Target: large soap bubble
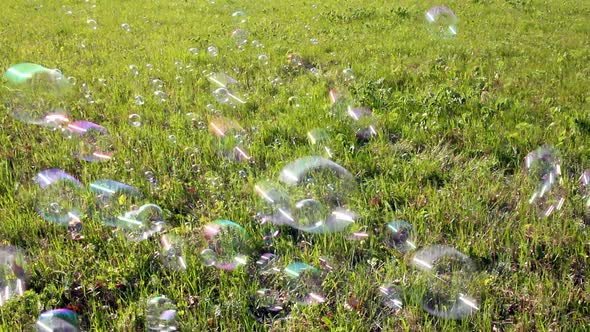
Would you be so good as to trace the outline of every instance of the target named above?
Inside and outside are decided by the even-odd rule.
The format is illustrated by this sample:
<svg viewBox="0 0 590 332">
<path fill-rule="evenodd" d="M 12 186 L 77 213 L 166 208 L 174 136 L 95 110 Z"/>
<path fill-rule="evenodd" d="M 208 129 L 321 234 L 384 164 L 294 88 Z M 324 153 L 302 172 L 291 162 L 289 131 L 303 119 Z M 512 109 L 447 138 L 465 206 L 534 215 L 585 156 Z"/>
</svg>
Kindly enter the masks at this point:
<svg viewBox="0 0 590 332">
<path fill-rule="evenodd" d="M 284 269 L 284 273 L 289 277 L 288 284 L 289 293 L 295 302 L 302 304 L 315 304 L 325 302 L 325 296 L 323 293 L 322 287 L 323 277 L 320 270 L 317 268 L 302 262 L 295 262 L 290 264 Z"/>
<path fill-rule="evenodd" d="M 112 157 L 112 149 L 110 137 L 106 128 L 97 124 L 84 120 L 80 120 L 69 124 L 64 129 L 64 131 L 72 143 L 75 156 L 79 159 L 92 162 L 97 161 L 109 161 Z"/>
<path fill-rule="evenodd" d="M 2 305 L 15 296 L 22 296 L 25 290 L 25 280 L 26 276 L 25 271 L 26 261 L 23 252 L 18 248 L 10 246 L 0 246 L 0 306 Z"/>
<path fill-rule="evenodd" d="M 92 181 L 89 186 L 90 191 L 95 194 L 95 212 L 93 217 L 100 220 L 104 224 L 115 227 L 118 225 L 118 220 L 119 216 L 123 216 L 128 212 L 138 208 L 141 204 L 141 196 L 140 191 L 136 188 L 123 183 L 108 179 Z"/>
<path fill-rule="evenodd" d="M 31 63 L 21 63 L 8 68 L 4 74 L 4 78 L 7 82 L 4 93 L 5 98 L 3 98 L 5 106 L 11 116 L 20 121 L 33 124 L 48 126 L 60 126 L 69 121 L 68 117 L 65 113 L 64 108 L 67 92 L 69 91 L 70 83 L 62 74 L 59 70 L 46 68 L 40 65 Z"/>
<path fill-rule="evenodd" d="M 249 238 L 245 229 L 241 226 L 231 221 L 223 219 L 219 219 L 203 227 L 203 234 L 207 244 L 206 248 L 201 251 L 201 256 L 206 266 L 214 266 L 220 269 L 231 271 L 246 264 L 248 260 L 249 242 Z"/>
<path fill-rule="evenodd" d="M 36 331 L 41 332 L 76 332 L 80 331 L 80 326 L 78 315 L 74 311 L 67 309 L 54 309 L 42 313 L 38 318 L 35 324 Z"/>
<path fill-rule="evenodd" d="M 453 248 L 441 245 L 435 245 L 424 248 L 416 252 L 412 262 L 415 267 L 422 271 L 426 272 L 429 278 L 428 291 L 423 300 L 422 306 L 425 311 L 435 316 L 447 319 L 460 319 L 470 315 L 479 310 L 478 302 L 470 294 L 477 291 L 477 285 L 475 277 L 475 267 L 470 258 Z"/>
<path fill-rule="evenodd" d="M 425 16 L 428 27 L 432 34 L 436 36 L 446 38 L 455 37 L 458 33 L 458 19 L 454 12 L 449 8 L 445 6 L 436 6 L 431 8 L 426 12 Z"/>
<path fill-rule="evenodd" d="M 35 176 L 34 180 L 37 185 L 34 190 L 35 191 L 36 209 L 39 214 L 47 221 L 58 224 L 72 227 L 81 223 L 81 214 L 83 210 L 83 188 L 80 182 L 72 176 L 59 169 L 49 169 L 39 173 Z"/>
<path fill-rule="evenodd" d="M 147 331 L 159 331 L 164 332 L 177 331 L 177 321 L 176 317 L 177 309 L 175 304 L 171 300 L 164 296 L 158 296 L 148 299 L 146 317 L 146 325 Z"/>
<path fill-rule="evenodd" d="M 210 132 L 216 136 L 216 148 L 219 155 L 224 158 L 235 161 L 247 161 L 251 159 L 251 157 L 245 147 L 245 131 L 236 120 L 220 117 L 219 117 L 212 120 L 209 124 Z"/>
<path fill-rule="evenodd" d="M 528 172 L 528 181 L 533 192 L 529 199 L 529 203 L 537 207 L 542 215 L 546 217 L 561 209 L 565 201 L 565 194 L 563 186 L 563 180 L 561 176 L 561 161 L 557 150 L 550 146 L 543 146 L 529 153 L 525 158 L 525 166 Z"/>
</svg>

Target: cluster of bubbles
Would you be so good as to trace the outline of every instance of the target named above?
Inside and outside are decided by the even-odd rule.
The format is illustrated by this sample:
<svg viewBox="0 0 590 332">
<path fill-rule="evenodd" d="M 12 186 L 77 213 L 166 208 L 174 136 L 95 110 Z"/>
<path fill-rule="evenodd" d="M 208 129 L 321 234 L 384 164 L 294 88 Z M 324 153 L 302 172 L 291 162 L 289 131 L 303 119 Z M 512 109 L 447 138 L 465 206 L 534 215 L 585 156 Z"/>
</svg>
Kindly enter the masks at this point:
<svg viewBox="0 0 590 332">
<path fill-rule="evenodd" d="M 254 262 L 256 278 L 260 286 L 253 295 L 256 306 L 274 314 L 284 311 L 289 305 L 316 305 L 329 300 L 324 281 L 335 269 L 326 258 L 315 263 L 302 261 L 285 262 L 275 253 L 266 252 L 255 259 L 251 257 L 258 241 L 249 234 L 247 227 L 226 219 L 218 219 L 201 226 L 198 241 L 166 226 L 164 209 L 150 202 L 136 187 L 110 179 L 95 180 L 87 186 L 61 169 L 47 169 L 35 175 L 31 189 L 37 213 L 49 223 L 68 227 L 72 234 L 80 236 L 83 219 L 88 217 L 121 231 L 129 241 L 138 242 L 158 237 L 160 248 L 158 253 L 164 267 L 174 271 L 186 271 L 191 263 L 186 257 L 196 242 L 201 265 L 226 271 L 245 269 Z M 479 311 L 478 271 L 470 258 L 454 248 L 442 245 L 419 246 L 413 226 L 405 220 L 386 220 L 377 234 L 370 234 L 359 223 L 358 203 L 353 199 L 359 189 L 353 173 L 334 161 L 335 153 L 329 127 L 309 129 L 306 136 L 314 154 L 287 163 L 275 179 L 256 182 L 252 191 L 263 201 L 266 211 L 260 218 L 262 225 L 271 227 L 262 240 L 269 244 L 285 227 L 313 235 L 345 234 L 348 239 L 362 242 L 374 236 L 388 250 L 411 256 L 411 264 L 426 282 L 426 289 L 420 306 L 431 315 L 446 319 L 461 319 Z M 73 78 L 66 78 L 60 71 L 29 63 L 22 63 L 11 67 L 5 73 L 5 106 L 16 120 L 59 130 L 72 145 L 75 157 L 86 162 L 105 161 L 112 158 L 113 149 L 108 130 L 101 125 L 84 120 L 71 121 L 63 101 L 71 89 Z M 561 209 L 565 201 L 559 154 L 553 147 L 544 146 L 526 155 L 525 164 L 532 191 L 529 201 L 546 217 Z M 349 124 L 357 140 L 367 142 L 380 134 L 378 122 L 372 110 L 354 99 L 347 88 L 357 77 L 350 67 L 338 74 L 343 85 L 329 88 L 330 113 L 339 121 Z M 245 162 L 254 160 L 248 150 L 249 134 L 237 120 L 217 114 L 207 123 L 218 155 L 226 160 Z M 25 291 L 26 261 L 20 249 L 2 246 L 0 250 L 0 305 Z M 203 73 L 212 86 L 212 97 L 220 104 L 234 108 L 248 101 L 237 79 L 220 70 Z M 147 300 L 146 327 L 148 331 L 174 331 L 178 329 L 176 304 L 165 296 L 157 296 Z M 80 331 L 80 323 L 76 313 L 68 309 L 56 309 L 42 313 L 34 326 L 39 331 Z M 433 35 L 445 38 L 456 37 L 458 20 L 452 9 L 437 5 L 426 12 L 426 21 Z M 404 290 L 391 281 L 374 289 L 378 304 L 392 313 L 404 309 Z M 246 29 L 247 17 L 243 10 L 231 14 L 235 27 L 230 36 L 237 50 L 243 50 L 250 44 L 258 50 L 264 49 L 264 45 L 251 37 Z M 299 68 L 317 77 L 321 75 L 320 70 L 300 56 L 293 53 L 288 55 L 289 66 Z M 168 98 L 162 80 L 150 74 L 149 85 L 157 102 L 166 103 Z M 580 177 L 580 186 L 586 209 L 590 211 L 590 169 Z M 127 118 L 132 127 L 142 126 L 141 115 L 134 113 Z M 147 102 L 142 95 L 134 95 L 134 106 L 141 107 Z M 205 50 L 210 57 L 219 57 L 219 49 L 212 45 Z M 269 57 L 261 52 L 256 58 L 261 65 L 269 65 Z M 90 90 L 84 84 L 81 88 L 90 104 L 93 100 Z M 131 65 L 127 68 L 132 76 L 140 75 L 139 66 Z M 295 108 L 301 106 L 296 96 L 287 101 Z M 144 174 L 150 183 L 157 181 L 150 170 Z M 96 30 L 98 26 L 95 20 L 88 19 L 89 29 Z M 121 30 L 131 32 L 131 24 L 122 23 Z M 200 49 L 192 47 L 187 50 L 195 57 Z M 152 64 L 145 65 L 147 72 L 155 72 Z M 176 62 L 177 69 L 187 69 L 181 62 Z M 176 76 L 176 83 L 183 84 L 183 76 Z M 354 306 L 354 301 L 348 301 L 347 306 Z M 176 137 L 170 134 L 169 139 L 174 142 Z M 317 39 L 313 38 L 309 42 L 317 44 Z"/>
</svg>

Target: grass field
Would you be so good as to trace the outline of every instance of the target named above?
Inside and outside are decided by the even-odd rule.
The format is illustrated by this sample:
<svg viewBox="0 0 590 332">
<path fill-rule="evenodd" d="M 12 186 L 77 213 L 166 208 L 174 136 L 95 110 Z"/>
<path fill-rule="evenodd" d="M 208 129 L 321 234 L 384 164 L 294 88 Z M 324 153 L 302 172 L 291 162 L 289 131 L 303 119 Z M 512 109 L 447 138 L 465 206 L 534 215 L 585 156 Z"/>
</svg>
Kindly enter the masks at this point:
<svg viewBox="0 0 590 332">
<path fill-rule="evenodd" d="M 179 330 L 390 331 L 408 330 L 523 331 L 590 330 L 590 310 L 588 209 L 577 179 L 590 164 L 590 1 L 491 0 L 447 1 L 459 18 L 459 34 L 454 38 L 439 38 L 430 34 L 423 15 L 435 1 L 219 1 L 59 1 L 3 0 L 0 28 L 0 70 L 22 62 L 38 63 L 75 77 L 74 91 L 63 101 L 72 118 L 101 123 L 111 134 L 114 157 L 109 162 L 91 163 L 74 158 L 71 146 L 60 132 L 17 121 L 2 107 L 0 141 L 0 244 L 18 246 L 28 255 L 26 293 L 0 306 L 0 331 L 30 330 L 38 315 L 45 310 L 68 307 L 78 311 L 83 331 L 143 331 L 147 299 L 162 293 L 176 303 Z M 184 253 L 188 267 L 182 272 L 168 270 L 160 261 L 158 236 L 142 242 L 129 242 L 89 212 L 83 219 L 82 238 L 72 239 L 66 228 L 47 222 L 37 214 L 28 191 L 35 174 L 49 168 L 61 168 L 86 185 L 98 179 L 111 179 L 137 187 L 150 201 L 164 209 L 167 224 L 188 241 Z M 349 196 L 349 204 L 359 215 L 356 226 L 365 226 L 371 236 L 365 241 L 349 241 L 345 233 L 311 235 L 282 226 L 270 245 L 261 240 L 270 227 L 259 223 L 257 216 L 268 209 L 252 189 L 260 180 L 277 180 L 282 167 L 298 158 L 317 153 L 307 142 L 307 130 L 328 127 L 335 161 L 355 175 L 357 187 Z M 477 295 L 480 310 L 461 320 L 447 320 L 428 315 L 419 305 L 430 281 L 411 264 L 412 252 L 403 253 L 387 247 L 380 241 L 386 224 L 396 218 L 412 223 L 418 248 L 438 244 L 450 246 L 471 257 L 477 268 Z M 256 259 L 266 251 L 277 254 L 280 267 L 299 260 L 318 267 L 320 257 L 327 257 L 334 267 L 324 280 L 325 303 L 308 306 L 290 303 L 275 317 L 256 307 L 253 297 L 264 281 L 256 276 Z M 252 238 L 249 265 L 231 272 L 202 265 L 199 252 L 201 226 L 222 217 L 242 225 Z M 528 201 L 532 190 L 524 165 L 525 155 L 547 143 L 560 151 L 566 201 L 563 208 L 544 219 Z M 206 124 L 217 115 L 235 119 L 247 130 L 252 162 L 232 162 L 221 158 Z M 358 141 L 350 124 L 332 113 L 328 92 L 333 87 L 348 91 L 358 105 L 372 108 L 380 132 L 368 142 Z M 237 79 L 248 102 L 233 108 L 216 101 L 204 71 L 225 72 Z M 403 309 L 388 313 L 377 300 L 376 289 L 388 281 L 402 290 Z M 230 33 L 239 26 L 250 34 L 245 50 L 237 50 Z M 161 79 L 167 102 L 157 101 L 151 81 Z M 289 65 L 288 54 L 297 54 L 306 61 L 304 66 Z M 231 13 L 245 11 L 246 23 L 236 22 Z M 130 114 L 141 116 L 141 126 L 129 125 Z M 344 80 L 342 70 L 352 68 L 355 80 Z M 210 56 L 207 47 L 216 45 L 219 56 Z M 144 105 L 135 104 L 137 94 L 145 98 Z M 130 74 L 129 65 L 137 66 L 139 75 Z M 268 56 L 268 65 L 258 59 L 261 54 Z M 2 88 L 0 98 L 5 101 L 8 91 Z M 257 40 L 265 47 L 257 47 L 250 41 Z"/>
</svg>

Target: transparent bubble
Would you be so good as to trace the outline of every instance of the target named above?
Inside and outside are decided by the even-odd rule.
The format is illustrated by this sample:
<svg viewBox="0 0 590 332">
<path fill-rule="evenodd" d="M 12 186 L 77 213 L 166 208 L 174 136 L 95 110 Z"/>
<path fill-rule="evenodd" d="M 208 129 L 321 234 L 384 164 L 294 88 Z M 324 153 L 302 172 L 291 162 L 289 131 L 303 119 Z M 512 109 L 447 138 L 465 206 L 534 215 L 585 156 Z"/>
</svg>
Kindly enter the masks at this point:
<svg viewBox="0 0 590 332">
<path fill-rule="evenodd" d="M 68 93 L 72 92 L 71 85 L 59 70 L 46 68 L 40 65 L 31 63 L 21 63 L 8 68 L 4 75 L 7 83 L 4 87 L 2 95 L 2 99 L 6 108 L 11 116 L 20 121 L 27 123 L 53 127 L 61 125 L 69 122 L 69 118 L 64 109 L 64 102 L 68 97 Z"/>
<path fill-rule="evenodd" d="M 311 37 L 310 42 L 312 45 L 317 45 L 319 42 L 317 38 L 312 38 Z"/>
<path fill-rule="evenodd" d="M 158 90 L 163 88 L 164 84 L 162 80 L 155 78 L 157 79 L 152 79 L 150 82 L 150 87 L 155 90 Z"/>
<path fill-rule="evenodd" d="M 90 191 L 95 194 L 95 213 L 92 217 L 107 225 L 115 227 L 118 226 L 120 216 L 124 216 L 129 212 L 135 210 L 140 205 L 141 197 L 139 190 L 132 186 L 109 179 L 93 181 L 89 186 Z"/>
<path fill-rule="evenodd" d="M 320 270 L 317 268 L 302 262 L 295 262 L 288 265 L 284 270 L 284 272 L 289 279 L 287 287 L 290 295 L 295 302 L 302 304 L 315 304 L 325 302 L 325 297 L 322 288 L 323 277 Z"/>
<path fill-rule="evenodd" d="M 154 66 L 152 64 L 148 63 L 146 64 L 145 65 L 146 69 L 151 72 L 152 71 L 154 70 Z"/>
<path fill-rule="evenodd" d="M 292 97 L 289 97 L 288 101 L 287 101 L 289 105 L 295 108 L 299 108 L 300 106 L 299 98 L 295 96 L 290 96 Z"/>
<path fill-rule="evenodd" d="M 260 41 L 256 40 L 252 40 L 252 45 L 256 48 L 262 48 L 260 49 L 264 48 L 264 46 Z"/>
<path fill-rule="evenodd" d="M 314 233 L 330 233 L 343 231 L 355 222 L 356 214 L 345 207 L 348 196 L 355 190 L 355 183 L 353 175 L 341 166 L 327 159 L 317 156 L 310 156 L 299 159 L 283 168 L 280 175 L 279 179 L 286 189 L 289 197 L 289 206 L 276 207 L 273 217 L 273 222 L 279 224 L 286 224 L 303 231 Z"/>
<path fill-rule="evenodd" d="M 176 77 L 175 75 L 175 80 L 178 85 L 180 85 L 184 84 L 184 78 L 182 76 L 178 75 Z"/>
<path fill-rule="evenodd" d="M 235 45 L 239 47 L 243 46 L 248 42 L 248 38 L 249 34 L 246 30 L 242 29 L 236 29 L 231 33 L 231 37 Z"/>
<path fill-rule="evenodd" d="M 49 169 L 39 173 L 35 176 L 34 180 L 37 185 L 35 189 L 36 211 L 47 221 L 58 224 L 68 226 L 72 226 L 80 223 L 81 213 L 83 202 L 82 198 L 83 190 L 81 183 L 73 177 L 62 170 L 56 169 Z"/>
<path fill-rule="evenodd" d="M 154 172 L 147 170 L 149 171 L 145 171 L 144 174 L 145 179 L 151 184 L 153 185 L 157 185 L 158 181 L 154 173 Z"/>
<path fill-rule="evenodd" d="M 147 331 L 160 331 L 165 332 L 178 330 L 177 325 L 176 313 L 177 309 L 175 304 L 171 300 L 164 296 L 158 296 L 148 299 L 146 317 L 146 327 Z"/>
<path fill-rule="evenodd" d="M 347 112 L 348 116 L 352 119 L 356 137 L 360 140 L 368 140 L 373 137 L 377 136 L 377 130 L 376 121 L 371 110 L 365 107 L 350 107 L 349 105 Z"/>
<path fill-rule="evenodd" d="M 379 296 L 382 306 L 390 313 L 396 313 L 403 309 L 403 304 L 400 290 L 392 284 L 384 284 L 379 287 Z"/>
<path fill-rule="evenodd" d="M 234 23 L 235 24 L 242 24 L 246 23 L 247 19 L 246 14 L 244 11 L 236 11 L 231 15 Z"/>
<path fill-rule="evenodd" d="M 74 146 L 74 153 L 76 158 L 90 162 L 107 161 L 112 158 L 112 145 L 111 138 L 106 128 L 91 122 L 84 120 L 81 120 L 68 124 L 64 130 L 71 133 L 71 141 Z"/>
<path fill-rule="evenodd" d="M 68 15 L 72 15 L 73 13 L 72 8 L 70 6 L 62 5 L 62 8 L 65 14 Z"/>
<path fill-rule="evenodd" d="M 207 48 L 207 52 L 209 56 L 213 57 L 217 57 L 219 53 L 218 48 L 214 46 L 210 46 Z"/>
<path fill-rule="evenodd" d="M 271 314 L 275 314 L 283 310 L 284 310 L 284 302 L 281 298 L 280 292 L 274 289 L 266 288 L 261 288 L 256 291 L 255 298 L 255 308 L 258 310 L 263 309 L 268 310 Z"/>
<path fill-rule="evenodd" d="M 177 139 L 175 135 L 169 135 L 168 138 L 169 141 L 174 144 L 177 142 Z"/>
<path fill-rule="evenodd" d="M 203 234 L 208 246 L 200 252 L 205 265 L 210 266 L 214 266 L 220 269 L 231 271 L 246 264 L 248 260 L 249 242 L 247 233 L 243 227 L 231 221 L 222 219 L 219 219 L 214 222 L 203 226 Z"/>
<path fill-rule="evenodd" d="M 193 55 L 193 56 L 197 56 L 199 53 L 199 49 L 195 47 L 192 47 L 188 49 L 189 53 Z"/>
<path fill-rule="evenodd" d="M 455 37 L 458 32 L 458 19 L 454 12 L 449 8 L 445 6 L 436 6 L 431 8 L 426 12 L 425 16 L 428 27 L 432 34 L 436 36 L 444 38 L 448 38 Z"/>
<path fill-rule="evenodd" d="M 142 125 L 141 118 L 142 117 L 138 114 L 132 114 L 128 116 L 129 124 L 134 127 L 138 127 Z"/>
<path fill-rule="evenodd" d="M 142 241 L 164 230 L 166 225 L 164 218 L 164 212 L 158 205 L 152 204 L 144 204 L 138 208 L 124 213 L 124 215 L 117 216 L 117 226 L 125 235 L 130 241 Z"/>
<path fill-rule="evenodd" d="M 140 72 L 139 73 L 139 68 L 137 66 L 132 64 L 133 65 L 129 65 L 128 67 L 130 74 L 134 76 L 138 76 Z"/>
<path fill-rule="evenodd" d="M 259 258 L 256 263 L 257 273 L 260 275 L 264 275 L 277 274 L 281 272 L 281 270 L 278 266 L 278 258 L 275 254 L 269 253 L 264 253 Z"/>
<path fill-rule="evenodd" d="M 258 61 L 261 65 L 265 65 L 265 66 L 269 64 L 269 57 L 265 54 L 260 54 L 258 57 Z"/>
<path fill-rule="evenodd" d="M 21 250 L 15 247 L 0 245 L 0 306 L 4 305 L 9 300 L 14 297 L 23 295 L 25 289 L 25 285 L 26 273 L 25 275 L 26 262 L 24 254 Z"/>
<path fill-rule="evenodd" d="M 279 185 L 269 181 L 261 181 L 256 184 L 254 188 L 256 194 L 263 199 L 266 203 L 272 207 L 279 208 L 287 208 L 290 204 L 290 199 L 286 190 L 282 189 Z"/>
<path fill-rule="evenodd" d="M 319 128 L 315 128 L 307 132 L 307 137 L 310 144 L 314 149 L 314 152 L 322 155 L 328 158 L 333 158 L 333 151 L 331 147 L 330 137 L 327 131 L 323 129 Z"/>
<path fill-rule="evenodd" d="M 167 100 L 167 94 L 163 91 L 159 90 L 155 90 L 157 91 L 154 91 L 154 96 L 158 102 L 165 103 Z"/>
<path fill-rule="evenodd" d="M 386 246 L 400 251 L 405 252 L 411 251 L 416 249 L 416 243 L 413 237 L 413 230 L 412 225 L 405 221 L 398 220 L 400 221 L 393 221 L 387 224 L 386 226 L 384 242 Z"/>
<path fill-rule="evenodd" d="M 347 68 L 342 71 L 342 76 L 345 82 L 346 81 L 351 81 L 355 79 L 355 75 L 354 72 L 351 68 Z"/>
<path fill-rule="evenodd" d="M 122 23 L 121 26 L 122 30 L 126 32 L 131 32 L 131 28 L 130 24 L 126 23 Z"/>
<path fill-rule="evenodd" d="M 78 316 L 74 311 L 67 309 L 55 309 L 53 310 L 45 311 L 39 316 L 36 322 L 35 327 L 36 331 L 41 332 L 76 332 L 80 331 L 80 324 Z"/>
<path fill-rule="evenodd" d="M 179 271 L 186 270 L 187 266 L 186 261 L 183 254 L 183 242 L 181 237 L 175 234 L 163 234 L 160 239 L 161 250 L 160 255 L 163 265 L 172 270 Z"/>
<path fill-rule="evenodd" d="M 557 150 L 550 146 L 543 146 L 529 153 L 525 158 L 525 167 L 528 173 L 528 177 L 529 187 L 534 188 L 531 196 L 528 203 L 537 207 L 542 216 L 546 217 L 561 209 L 565 201 L 565 195 L 561 173 L 561 161 Z"/>
<path fill-rule="evenodd" d="M 237 161 L 246 161 L 251 159 L 251 157 L 244 146 L 245 140 L 244 142 L 245 131 L 235 120 L 221 117 L 212 120 L 209 124 L 209 131 L 217 137 L 217 150 L 219 155 L 227 159 Z"/>
<path fill-rule="evenodd" d="M 426 273 L 429 278 L 428 285 L 428 291 L 425 295 L 422 304 L 423 309 L 432 315 L 447 319 L 460 319 L 479 311 L 478 301 L 468 294 L 474 294 L 481 285 L 478 285 L 474 277 L 475 271 L 475 267 L 470 258 L 453 248 L 441 245 L 436 245 L 424 248 L 416 252 L 412 262 L 415 267 Z"/>
<path fill-rule="evenodd" d="M 134 98 L 134 104 L 138 106 L 141 106 L 145 104 L 145 100 L 143 96 L 139 95 L 136 95 Z"/>
<path fill-rule="evenodd" d="M 93 30 L 97 30 L 98 26 L 96 20 L 92 19 L 88 19 L 86 22 L 89 29 Z"/>
<path fill-rule="evenodd" d="M 213 94 L 216 100 L 220 103 L 224 104 L 229 102 L 229 91 L 225 88 L 218 88 L 213 91 Z"/>
</svg>

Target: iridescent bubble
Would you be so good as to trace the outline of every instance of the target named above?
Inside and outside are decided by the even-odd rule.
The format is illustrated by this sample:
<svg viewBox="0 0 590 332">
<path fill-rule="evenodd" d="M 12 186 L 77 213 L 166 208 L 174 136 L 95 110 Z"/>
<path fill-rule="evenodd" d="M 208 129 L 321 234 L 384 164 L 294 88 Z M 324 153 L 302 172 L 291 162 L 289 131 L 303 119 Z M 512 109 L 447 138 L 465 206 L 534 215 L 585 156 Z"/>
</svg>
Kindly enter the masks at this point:
<svg viewBox="0 0 590 332">
<path fill-rule="evenodd" d="M 111 139 L 106 128 L 91 122 L 85 120 L 81 120 L 68 124 L 65 130 L 72 134 L 71 139 L 75 146 L 74 151 L 76 158 L 90 162 L 103 161 L 109 161 L 112 157 L 112 145 Z"/>
<path fill-rule="evenodd" d="M 431 8 L 426 12 L 425 17 L 430 31 L 436 36 L 446 38 L 455 37 L 458 32 L 458 19 L 454 12 L 449 8 L 445 6 L 436 6 Z"/>
<path fill-rule="evenodd" d="M 242 29 L 236 29 L 231 33 L 231 37 L 233 41 L 236 46 L 241 47 L 245 45 L 248 41 L 248 38 L 249 34 L 246 30 Z"/>
<path fill-rule="evenodd" d="M 284 190 L 278 185 L 272 182 L 268 181 L 261 181 L 256 184 L 254 188 L 255 191 L 269 206 L 279 208 L 287 208 L 290 204 L 290 199 L 286 190 Z"/>
<path fill-rule="evenodd" d="M 125 235 L 130 241 L 134 241 L 136 242 L 145 240 L 154 235 L 163 231 L 166 225 L 164 218 L 164 212 L 158 205 L 152 204 L 145 204 L 134 210 L 129 211 L 117 217 L 117 226 Z"/>
<path fill-rule="evenodd" d="M 379 287 L 379 295 L 381 304 L 388 312 L 392 313 L 396 313 L 403 309 L 403 304 L 401 296 L 401 293 L 398 288 L 391 284 L 384 284 Z"/>
<path fill-rule="evenodd" d="M 179 271 L 186 270 L 187 266 L 186 261 L 183 254 L 183 242 L 180 236 L 173 234 L 168 233 L 161 236 L 160 241 L 161 248 L 160 257 L 164 266 L 172 270 Z"/>
<path fill-rule="evenodd" d="M 145 104 L 145 100 L 143 96 L 139 95 L 136 95 L 134 98 L 134 104 L 138 106 L 141 106 Z"/>
<path fill-rule="evenodd" d="M 265 54 L 260 54 L 258 57 L 258 61 L 261 65 L 265 65 L 265 66 L 269 64 L 269 57 Z"/>
<path fill-rule="evenodd" d="M 223 219 L 219 219 L 214 222 L 203 226 L 203 234 L 208 246 L 200 252 L 205 265 L 210 266 L 214 266 L 220 269 L 231 271 L 246 264 L 248 260 L 249 242 L 248 235 L 243 227 L 231 221 Z"/>
<path fill-rule="evenodd" d="M 557 150 L 550 146 L 543 146 L 529 153 L 525 158 L 525 167 L 528 172 L 528 179 L 530 187 L 534 187 L 533 192 L 529 200 L 529 204 L 535 205 L 539 210 L 542 216 L 546 217 L 561 209 L 565 201 L 565 196 L 561 174 L 561 161 Z"/>
<path fill-rule="evenodd" d="M 92 30 L 97 30 L 98 26 L 97 21 L 93 19 L 89 19 L 86 21 L 88 28 L 90 28 Z"/>
<path fill-rule="evenodd" d="M 122 30 L 126 32 L 130 32 L 131 31 L 131 27 L 130 24 L 126 23 L 122 23 L 121 26 Z"/>
<path fill-rule="evenodd" d="M 325 302 L 325 296 L 323 293 L 322 286 L 323 278 L 320 270 L 317 268 L 302 262 L 295 262 L 290 264 L 284 269 L 284 273 L 289 277 L 288 286 L 289 293 L 295 302 L 302 304 L 316 304 Z"/>
<path fill-rule="evenodd" d="M 217 57 L 219 53 L 218 48 L 214 46 L 209 46 L 207 49 L 207 53 L 212 57 Z"/>
<path fill-rule="evenodd" d="M 189 53 L 190 53 L 194 56 L 197 56 L 199 52 L 199 49 L 195 47 L 192 47 L 188 49 Z"/>
<path fill-rule="evenodd" d="M 209 124 L 209 131 L 217 137 L 217 150 L 220 155 L 225 158 L 236 161 L 246 161 L 252 158 L 244 147 L 245 140 L 244 142 L 245 131 L 235 120 L 221 117 L 212 120 Z"/>
<path fill-rule="evenodd" d="M 371 110 L 365 107 L 350 107 L 349 105 L 347 112 L 348 116 L 353 120 L 353 126 L 357 139 L 362 140 L 368 140 L 373 137 L 377 136 L 377 132 L 376 121 Z"/>
<path fill-rule="evenodd" d="M 467 294 L 474 294 L 480 286 L 475 281 L 474 275 L 476 271 L 475 267 L 470 258 L 453 248 L 441 245 L 434 245 L 417 251 L 412 262 L 415 267 L 427 274 L 429 278 L 428 291 L 425 296 L 422 303 L 423 309 L 432 315 L 447 319 L 461 319 L 474 313 L 480 309 L 476 299 Z"/>
<path fill-rule="evenodd" d="M 356 214 L 345 207 L 346 201 L 356 187 L 354 179 L 351 173 L 341 166 L 327 159 L 317 156 L 310 156 L 299 159 L 284 167 L 280 175 L 279 179 L 287 188 L 290 201 L 289 207 L 280 207 L 273 217 L 275 223 L 286 224 L 303 231 L 314 233 L 330 233 L 343 231 L 355 222 Z"/>
<path fill-rule="evenodd" d="M 128 116 L 129 124 L 134 127 L 138 127 L 141 126 L 141 116 L 138 114 L 132 114 Z"/>
<path fill-rule="evenodd" d="M 155 90 L 157 91 L 154 91 L 154 96 L 158 102 L 165 103 L 167 100 L 167 94 L 163 91 L 159 90 Z"/>
<path fill-rule="evenodd" d="M 0 306 L 4 305 L 9 300 L 14 297 L 23 295 L 26 287 L 25 286 L 26 272 L 25 274 L 26 262 L 25 257 L 22 251 L 16 247 L 0 245 Z"/>
<path fill-rule="evenodd" d="M 342 71 L 342 76 L 345 82 L 346 81 L 350 81 L 354 80 L 355 76 L 354 72 L 351 68 L 347 68 Z"/>
<path fill-rule="evenodd" d="M 221 87 L 223 88 L 214 89 L 213 94 L 216 100 L 220 103 L 224 104 L 229 102 L 229 91 L 225 88 Z"/>
<path fill-rule="evenodd" d="M 242 24 L 246 23 L 247 19 L 246 20 L 246 15 L 244 11 L 236 11 L 231 15 L 234 22 L 234 24 Z"/>
<path fill-rule="evenodd" d="M 386 246 L 400 251 L 405 252 L 411 251 L 416 249 L 416 243 L 413 238 L 413 230 L 412 225 L 405 221 L 397 220 L 389 223 L 386 226 L 384 242 Z"/>
<path fill-rule="evenodd" d="M 127 213 L 136 209 L 140 205 L 141 195 L 137 188 L 109 179 L 93 181 L 89 186 L 89 190 L 95 194 L 95 213 L 94 218 L 99 220 L 105 224 L 114 227 L 118 226 L 120 216 L 123 216 Z"/>
<path fill-rule="evenodd" d="M 71 91 L 71 85 L 58 69 L 49 69 L 37 64 L 29 63 L 21 63 L 8 68 L 4 75 L 8 84 L 4 87 L 3 100 L 6 107 L 12 117 L 22 122 L 53 127 L 58 126 L 69 122 L 69 118 L 64 110 L 64 102 L 67 98 L 67 94 Z"/>
<path fill-rule="evenodd" d="M 323 129 L 319 128 L 315 128 L 307 132 L 307 137 L 310 144 L 314 149 L 315 153 L 321 154 L 328 158 L 333 158 L 333 151 L 331 147 L 330 137 L 327 131 Z"/>
<path fill-rule="evenodd" d="M 76 332 L 80 331 L 80 324 L 78 316 L 74 311 L 67 309 L 56 309 L 52 310 L 46 311 L 39 316 L 35 324 L 36 331 L 41 332 Z"/>
<path fill-rule="evenodd" d="M 159 331 L 166 332 L 178 330 L 176 317 L 177 309 L 176 305 L 171 300 L 164 296 L 158 296 L 148 300 L 146 315 L 146 329 L 149 331 Z"/>
<path fill-rule="evenodd" d="M 34 180 L 37 185 L 35 196 L 36 200 L 36 211 L 47 221 L 58 224 L 72 227 L 80 223 L 83 202 L 82 198 L 83 190 L 81 183 L 73 177 L 62 170 L 58 169 L 49 169 L 39 173 L 35 176 Z"/>
</svg>

